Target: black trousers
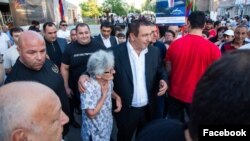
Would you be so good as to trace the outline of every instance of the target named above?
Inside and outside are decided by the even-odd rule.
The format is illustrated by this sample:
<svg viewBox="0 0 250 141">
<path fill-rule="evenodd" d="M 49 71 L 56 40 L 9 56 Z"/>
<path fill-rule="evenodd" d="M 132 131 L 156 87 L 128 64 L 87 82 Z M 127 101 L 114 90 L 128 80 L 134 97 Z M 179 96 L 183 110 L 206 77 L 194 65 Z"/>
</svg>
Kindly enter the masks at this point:
<svg viewBox="0 0 250 141">
<path fill-rule="evenodd" d="M 129 108 L 126 112 L 126 120 L 120 121 L 121 120 L 117 119 L 117 127 L 118 128 L 117 141 L 131 141 L 134 133 L 135 133 L 136 130 L 136 136 L 146 124 L 147 123 L 149 122 L 149 113 L 148 106 L 144 106 L 146 107 L 142 107 L 138 108 L 134 107 Z"/>
<path fill-rule="evenodd" d="M 171 119 L 175 119 L 181 121 L 181 122 L 185 122 L 186 121 L 184 120 L 189 118 L 190 104 L 188 103 L 186 103 L 174 98 L 175 97 L 169 96 L 168 99 L 168 111 L 167 118 Z"/>
</svg>

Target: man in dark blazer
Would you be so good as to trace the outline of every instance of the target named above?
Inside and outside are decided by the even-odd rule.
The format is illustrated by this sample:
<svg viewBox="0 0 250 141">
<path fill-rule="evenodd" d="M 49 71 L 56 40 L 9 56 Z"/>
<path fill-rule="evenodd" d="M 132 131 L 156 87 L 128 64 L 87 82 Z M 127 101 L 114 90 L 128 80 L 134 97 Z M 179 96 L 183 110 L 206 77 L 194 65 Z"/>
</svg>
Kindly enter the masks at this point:
<svg viewBox="0 0 250 141">
<path fill-rule="evenodd" d="M 52 22 L 47 22 L 43 24 L 44 39 L 45 41 L 47 54 L 49 58 L 52 62 L 56 64 L 56 65 L 60 70 L 62 60 L 62 56 L 67 46 L 67 42 L 66 39 L 57 37 L 57 32 L 56 25 Z M 75 101 L 71 99 L 73 98 L 69 98 L 70 102 L 70 113 L 69 117 L 70 119 L 70 123 L 73 127 L 78 128 L 80 128 L 81 127 L 79 123 L 76 122 L 74 115 L 74 109 L 71 103 Z"/>
<path fill-rule="evenodd" d="M 166 91 L 168 87 L 166 81 L 167 83 L 167 74 L 163 66 L 161 56 L 159 49 L 155 47 L 149 46 L 151 39 L 151 32 L 150 27 L 151 23 L 145 20 L 135 20 L 129 25 L 128 30 L 128 41 L 117 46 L 112 47 L 113 52 L 115 57 L 115 68 L 116 72 L 114 75 L 114 91 L 120 96 L 122 103 L 122 108 L 120 112 L 114 114 L 117 124 L 118 130 L 117 141 L 131 141 L 133 135 L 135 131 L 139 132 L 145 124 L 149 122 L 152 118 L 155 113 L 155 104 L 157 96 L 162 96 Z M 79 80 L 78 86 L 80 91 L 84 91 L 84 80 L 85 82 L 87 77 L 81 76 Z"/>
<path fill-rule="evenodd" d="M 115 67 L 116 73 L 114 76 L 114 91 L 121 97 L 122 103 L 122 108 L 120 112 L 115 114 L 118 130 L 118 141 L 131 141 L 133 134 L 135 130 L 140 131 L 142 127 L 152 119 L 153 114 L 155 114 L 155 103 L 157 96 L 160 96 L 166 93 L 167 87 L 167 75 L 162 63 L 161 55 L 159 49 L 148 45 L 151 40 L 151 32 L 150 28 L 151 23 L 147 21 L 142 19 L 143 20 L 136 20 L 129 25 L 128 30 L 128 36 L 129 34 L 128 42 L 121 44 L 117 47 L 113 47 L 113 50 L 115 58 Z"/>
<path fill-rule="evenodd" d="M 96 41 L 100 44 L 106 47 L 107 48 L 112 47 L 110 46 L 114 46 L 118 44 L 118 42 L 115 36 L 111 36 L 112 28 L 112 27 L 111 23 L 110 23 L 106 21 L 105 21 L 101 23 L 101 27 L 100 28 L 101 34 L 100 34 L 94 38 L 94 41 Z"/>
<path fill-rule="evenodd" d="M 49 56 L 50 60 L 56 64 L 58 68 L 60 68 L 62 55 L 67 45 L 67 43 L 66 39 L 62 38 L 58 38 L 57 36 L 57 32 L 56 25 L 52 22 L 45 22 L 43 26 L 44 37 L 46 45 L 47 55 Z"/>
</svg>

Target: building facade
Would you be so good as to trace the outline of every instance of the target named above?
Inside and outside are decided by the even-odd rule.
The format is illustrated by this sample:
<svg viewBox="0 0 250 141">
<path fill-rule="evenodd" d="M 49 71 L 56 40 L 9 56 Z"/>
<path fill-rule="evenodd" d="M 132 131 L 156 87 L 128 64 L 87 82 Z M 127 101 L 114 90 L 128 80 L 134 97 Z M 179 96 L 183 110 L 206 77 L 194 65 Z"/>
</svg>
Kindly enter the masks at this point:
<svg viewBox="0 0 250 141">
<path fill-rule="evenodd" d="M 59 0 L 52 0 L 46 1 L 48 0 L 0 0 L 0 25 L 6 24 L 8 25 L 21 26 L 25 26 L 30 25 L 32 20 L 36 20 L 42 23 L 49 21 L 55 22 L 56 24 L 60 22 L 61 18 L 59 10 Z M 78 15 L 77 6 L 64 0 L 62 0 L 63 12 L 64 19 L 70 24 L 74 23 Z"/>
</svg>

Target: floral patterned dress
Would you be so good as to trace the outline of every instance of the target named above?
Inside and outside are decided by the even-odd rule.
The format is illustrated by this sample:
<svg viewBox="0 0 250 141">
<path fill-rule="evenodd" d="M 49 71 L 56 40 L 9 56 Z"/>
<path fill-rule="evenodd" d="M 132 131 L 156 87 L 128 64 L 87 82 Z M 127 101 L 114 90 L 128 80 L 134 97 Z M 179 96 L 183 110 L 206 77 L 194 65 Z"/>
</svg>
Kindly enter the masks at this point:
<svg viewBox="0 0 250 141">
<path fill-rule="evenodd" d="M 111 80 L 109 83 L 108 95 L 100 111 L 96 117 L 91 119 L 92 118 L 88 118 L 87 113 L 84 111 L 87 109 L 95 109 L 96 106 L 98 102 L 102 95 L 101 92 L 101 87 L 97 81 L 91 77 L 90 81 L 86 82 L 85 84 L 86 92 L 82 94 L 81 95 L 81 99 L 82 119 L 82 123 L 81 136 L 83 141 L 90 141 L 92 137 L 92 141 L 109 141 L 111 135 L 113 123 L 112 111 L 111 94 L 113 90 L 113 83 Z"/>
</svg>

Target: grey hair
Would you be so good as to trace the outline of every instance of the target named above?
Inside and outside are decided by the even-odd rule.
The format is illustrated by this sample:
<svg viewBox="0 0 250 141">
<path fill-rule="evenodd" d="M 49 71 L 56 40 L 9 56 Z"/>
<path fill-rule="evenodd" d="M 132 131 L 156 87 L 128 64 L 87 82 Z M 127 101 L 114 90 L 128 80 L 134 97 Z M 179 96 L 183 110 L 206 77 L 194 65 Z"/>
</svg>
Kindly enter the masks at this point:
<svg viewBox="0 0 250 141">
<path fill-rule="evenodd" d="M 90 77 L 94 77 L 99 74 L 103 74 L 104 73 L 106 69 L 113 67 L 114 67 L 114 57 L 113 52 L 109 51 L 100 50 L 96 52 L 91 55 L 88 61 L 87 66 L 87 72 L 89 73 Z"/>
<path fill-rule="evenodd" d="M 40 126 L 36 122 L 33 115 L 40 105 L 34 105 L 34 103 L 37 103 L 43 100 L 49 96 L 51 89 L 48 88 L 48 87 L 36 82 L 28 82 L 20 81 L 18 82 L 13 82 L 5 85 L 0 88 L 0 140 L 3 141 L 10 141 L 11 139 L 11 133 L 16 129 L 24 129 L 28 131 L 36 134 L 40 134 L 42 130 Z M 28 92 L 27 87 L 28 87 L 30 92 Z M 34 91 L 37 90 L 37 92 Z"/>
<path fill-rule="evenodd" d="M 0 104 L 0 109 L 1 113 L 0 118 L 0 136 L 1 140 L 5 141 L 9 141 L 10 140 L 12 131 L 16 128 L 22 128 L 27 129 L 27 130 L 36 132 L 36 133 L 40 131 L 40 128 L 36 125 L 34 125 L 30 122 L 32 121 L 30 112 L 27 112 L 30 110 L 26 110 L 27 107 L 23 106 L 24 104 L 23 105 L 24 100 L 19 100 L 21 101 L 16 101 L 16 103 L 11 101 L 12 102 L 4 103 Z"/>
</svg>

